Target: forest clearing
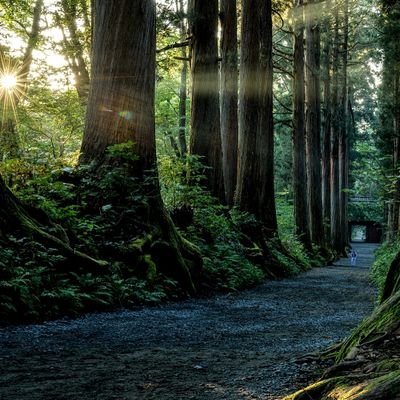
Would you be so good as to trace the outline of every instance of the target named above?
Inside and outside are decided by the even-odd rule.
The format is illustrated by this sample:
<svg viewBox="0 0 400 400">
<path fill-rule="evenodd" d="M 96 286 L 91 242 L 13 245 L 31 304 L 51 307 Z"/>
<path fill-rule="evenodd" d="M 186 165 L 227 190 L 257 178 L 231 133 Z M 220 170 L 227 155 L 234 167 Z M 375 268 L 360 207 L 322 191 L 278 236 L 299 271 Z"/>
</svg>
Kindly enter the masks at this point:
<svg viewBox="0 0 400 400">
<path fill-rule="evenodd" d="M 0 370 L 0 398 L 5 400 L 40 399 L 175 399 L 396 400 L 400 398 L 400 23 L 400 0 L 0 0 Z"/>
</svg>

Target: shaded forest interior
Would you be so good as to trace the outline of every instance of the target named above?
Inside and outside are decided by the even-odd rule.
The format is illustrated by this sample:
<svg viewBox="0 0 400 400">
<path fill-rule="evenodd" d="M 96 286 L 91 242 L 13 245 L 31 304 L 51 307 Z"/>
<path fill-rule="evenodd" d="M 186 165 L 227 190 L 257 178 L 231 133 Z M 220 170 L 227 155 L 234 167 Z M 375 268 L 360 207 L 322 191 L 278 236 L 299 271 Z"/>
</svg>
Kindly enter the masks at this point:
<svg viewBox="0 0 400 400">
<path fill-rule="evenodd" d="M 0 146 L 0 324 L 29 323 L 95 311 L 108 311 L 250 288 L 268 279 L 290 277 L 314 267 L 330 264 L 351 251 L 351 241 L 384 242 L 371 274 L 379 289 L 379 306 L 343 345 L 325 353 L 339 363 L 322 381 L 290 398 L 295 399 L 345 398 L 360 399 L 390 398 L 400 392 L 399 354 L 378 347 L 385 343 L 395 348 L 399 335 L 400 297 L 400 172 L 400 1 L 381 0 L 277 1 L 265 0 L 134 0 L 130 1 L 44 0 L 0 1 L 0 20 L 3 33 L 0 44 L 0 100 L 2 104 Z M 360 357 L 370 360 L 368 372 L 360 377 Z M 383 356 L 371 360 L 367 354 L 374 348 Z"/>
</svg>

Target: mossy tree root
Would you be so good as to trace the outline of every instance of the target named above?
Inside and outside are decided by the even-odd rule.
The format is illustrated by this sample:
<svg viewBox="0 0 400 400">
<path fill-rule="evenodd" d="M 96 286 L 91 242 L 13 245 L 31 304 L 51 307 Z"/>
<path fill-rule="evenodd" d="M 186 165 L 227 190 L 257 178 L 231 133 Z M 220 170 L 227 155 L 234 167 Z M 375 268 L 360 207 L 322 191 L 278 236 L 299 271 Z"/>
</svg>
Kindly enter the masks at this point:
<svg viewBox="0 0 400 400">
<path fill-rule="evenodd" d="M 70 246 L 67 236 L 61 227 L 51 223 L 51 221 L 47 220 L 49 229 L 55 231 L 58 236 L 53 235 L 47 232 L 45 226 L 35 218 L 32 214 L 38 215 L 42 220 L 46 219 L 44 213 L 40 211 L 31 212 L 14 195 L 6 186 L 0 175 L 0 237 L 5 236 L 10 233 L 14 234 L 18 232 L 22 235 L 29 237 L 38 242 L 44 245 L 56 248 L 71 262 L 67 263 L 72 266 L 77 266 L 92 270 L 98 273 L 109 264 L 104 261 L 95 259 L 81 252 L 77 251 Z"/>
<path fill-rule="evenodd" d="M 172 220 L 167 212 L 161 202 L 157 202 L 154 206 L 151 220 L 151 224 L 156 226 L 159 231 L 159 235 L 151 245 L 151 255 L 159 270 L 163 274 L 172 278 L 179 282 L 182 288 L 190 294 L 196 294 L 196 284 L 199 280 L 202 268 L 202 259 L 200 251 L 191 243 L 182 237 L 174 225 Z"/>
<path fill-rule="evenodd" d="M 351 358 L 350 352 L 357 346 L 383 336 L 388 332 L 397 328 L 400 320 L 400 290 L 398 292 L 376 308 L 372 314 L 362 323 L 359 326 L 345 342 L 339 352 L 338 351 L 337 361 L 342 361 L 346 356 Z"/>
</svg>

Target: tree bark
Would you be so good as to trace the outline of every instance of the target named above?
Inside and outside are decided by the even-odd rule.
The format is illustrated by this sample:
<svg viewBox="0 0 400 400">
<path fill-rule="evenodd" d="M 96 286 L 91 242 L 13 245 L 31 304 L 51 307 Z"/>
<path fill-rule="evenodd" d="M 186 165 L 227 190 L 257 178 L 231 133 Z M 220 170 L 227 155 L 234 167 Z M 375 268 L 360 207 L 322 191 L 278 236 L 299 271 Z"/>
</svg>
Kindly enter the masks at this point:
<svg viewBox="0 0 400 400">
<path fill-rule="evenodd" d="M 178 139 L 180 155 L 185 156 L 187 152 L 186 131 L 186 124 L 187 118 L 186 113 L 187 109 L 186 105 L 187 97 L 187 85 L 188 65 L 188 61 L 183 61 L 181 72 L 181 76 L 179 98 L 179 126 Z M 185 40 L 187 35 L 187 31 L 185 21 L 183 17 L 184 13 L 184 7 L 183 0 L 179 0 L 179 5 L 177 1 L 177 5 L 182 19 L 180 22 L 180 31 L 181 41 Z M 187 52 L 186 47 L 181 47 L 181 57 L 186 60 L 187 57 Z"/>
<path fill-rule="evenodd" d="M 222 156 L 220 128 L 219 83 L 218 48 L 217 40 L 218 20 L 218 0 L 193 0 L 192 10 L 193 14 L 192 19 L 192 94 L 191 129 L 190 153 L 200 156 L 205 165 L 206 185 L 212 194 L 224 202 L 225 198 L 222 167 Z"/>
<path fill-rule="evenodd" d="M 107 161 L 105 152 L 109 145 L 133 141 L 135 145 L 134 150 L 139 159 L 131 172 L 141 186 L 151 211 L 148 215 L 140 215 L 154 240 L 152 257 L 161 272 L 179 281 L 183 288 L 191 293 L 195 291 L 189 268 L 196 269 L 201 265 L 199 254 L 191 249 L 177 232 L 162 203 L 158 182 L 156 163 L 154 106 L 155 88 L 155 2 L 148 0 L 112 0 L 106 3 L 102 0 L 95 0 L 95 8 L 91 89 L 90 89 L 85 129 L 81 152 L 81 163 L 103 163 Z"/>
<path fill-rule="evenodd" d="M 221 29 L 222 33 L 221 44 L 221 53 L 222 57 L 221 70 L 221 129 L 224 183 L 225 189 L 226 202 L 229 207 L 233 206 L 237 175 L 238 137 L 238 60 L 237 37 L 237 15 L 236 0 L 221 0 Z"/>
<path fill-rule="evenodd" d="M 323 211 L 326 239 L 327 243 L 331 243 L 331 199 L 330 192 L 331 188 L 330 175 L 330 163 L 331 141 L 331 125 L 332 121 L 331 98 L 331 75 L 330 71 L 331 65 L 331 47 L 330 26 L 329 22 L 326 22 L 326 33 L 324 51 L 323 66 L 324 70 L 323 74 L 324 94 L 324 107 L 323 114 L 324 118 L 323 125 L 323 139 L 322 162 L 322 193 Z"/>
<path fill-rule="evenodd" d="M 307 250 L 311 250 L 311 243 L 308 213 L 307 194 L 306 157 L 305 132 L 305 96 L 304 73 L 304 25 L 303 4 L 303 0 L 297 0 L 293 10 L 294 26 L 294 34 L 293 95 L 293 188 L 294 202 L 295 232 Z"/>
<path fill-rule="evenodd" d="M 101 161 L 104 157 L 106 148 L 111 145 L 131 141 L 135 143 L 137 153 L 140 157 L 143 169 L 152 169 L 156 166 L 155 143 L 154 101 L 155 79 L 155 41 L 153 1 L 149 1 L 147 6 L 144 0 L 124 1 L 119 5 L 113 0 L 107 5 L 95 0 L 95 20 L 93 44 L 92 75 L 85 129 L 80 158 L 81 163 L 89 163 L 93 161 Z"/>
<path fill-rule="evenodd" d="M 26 94 L 27 88 L 27 81 L 30 71 L 33 59 L 33 51 L 36 47 L 39 40 L 40 30 L 40 20 L 42 13 L 44 0 L 37 0 L 34 7 L 33 12 L 33 17 L 31 30 L 28 37 L 28 42 L 24 54 L 22 67 L 19 73 L 25 83 L 23 89 L 23 94 Z"/>
<path fill-rule="evenodd" d="M 277 231 L 274 191 L 273 151 L 272 83 L 272 14 L 270 1 L 252 0 L 245 0 L 242 4 L 241 56 L 239 101 L 240 107 L 239 116 L 239 152 L 238 177 L 235 203 L 242 210 L 255 215 L 263 224 L 268 236 L 274 236 Z"/>
<path fill-rule="evenodd" d="M 338 254 L 341 250 L 340 214 L 339 187 L 339 131 L 340 127 L 339 98 L 339 79 L 338 75 L 339 71 L 339 22 L 337 5 L 337 1 L 335 4 L 335 16 L 334 39 L 333 49 L 332 70 L 332 110 L 331 143 L 331 153 L 330 157 L 331 161 L 331 175 L 330 179 L 331 187 L 331 234 L 332 246 Z"/>
<path fill-rule="evenodd" d="M 321 132 L 321 118 L 320 114 L 321 110 L 320 85 L 320 29 L 318 20 L 316 19 L 314 2 L 310 2 L 305 6 L 306 36 L 306 111 L 307 165 L 308 187 L 309 208 L 311 235 L 311 240 L 321 248 L 325 247 L 325 240 L 323 220 L 322 201 L 321 168 L 321 146 L 320 142 Z"/>
<path fill-rule="evenodd" d="M 391 216 L 392 220 L 390 224 L 392 237 L 399 237 L 399 232 L 400 222 L 399 224 L 400 212 L 399 208 L 400 206 L 400 179 L 397 177 L 399 176 L 400 164 L 400 113 L 397 109 L 396 104 L 400 104 L 400 79 L 399 74 L 396 70 L 393 76 L 393 95 L 395 106 L 394 104 L 393 119 L 393 132 L 394 136 L 393 141 L 393 173 L 395 177 L 393 199 L 391 203 L 392 211 Z"/>
<path fill-rule="evenodd" d="M 341 115 L 339 138 L 339 170 L 340 216 L 341 250 L 342 254 L 346 256 L 346 248 L 349 244 L 348 235 L 348 215 L 347 211 L 348 205 L 348 139 L 348 84 L 347 73 L 348 51 L 349 14 L 348 13 L 348 0 L 344 0 L 343 9 L 344 20 L 342 46 L 341 50 L 342 60 L 342 68 L 341 97 L 340 101 Z"/>
<path fill-rule="evenodd" d="M 259 158 L 260 178 L 261 203 L 264 208 L 264 216 L 262 220 L 265 227 L 271 235 L 275 235 L 278 228 L 276 214 L 274 181 L 274 137 L 273 114 L 273 69 L 272 46 L 272 4 L 271 0 L 261 1 L 260 12 L 260 16 L 261 20 L 260 25 L 261 32 L 260 37 L 260 91 L 261 89 L 260 98 L 261 102 L 260 119 L 257 146 L 260 152 Z"/>
<path fill-rule="evenodd" d="M 86 105 L 90 83 L 90 78 L 88 68 L 84 57 L 85 45 L 79 37 L 79 34 L 77 22 L 78 15 L 77 10 L 77 4 L 76 0 L 62 0 L 61 4 L 63 12 L 63 19 L 59 15 L 57 19 L 58 24 L 62 31 L 63 37 L 64 51 L 75 80 L 75 85 L 77 92 L 82 104 Z M 85 24 L 89 23 L 88 16 L 84 16 Z M 65 24 L 69 34 L 68 37 L 65 32 L 64 24 Z M 80 3 L 84 3 L 81 0 Z M 85 13 L 85 8 L 83 10 Z"/>
</svg>

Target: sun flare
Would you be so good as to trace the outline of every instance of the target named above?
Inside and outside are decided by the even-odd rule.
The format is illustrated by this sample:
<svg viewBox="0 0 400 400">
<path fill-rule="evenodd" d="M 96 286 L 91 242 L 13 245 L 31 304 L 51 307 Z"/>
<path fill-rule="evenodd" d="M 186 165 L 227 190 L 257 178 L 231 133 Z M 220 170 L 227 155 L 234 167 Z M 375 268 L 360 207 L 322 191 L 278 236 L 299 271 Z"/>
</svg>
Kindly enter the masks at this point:
<svg viewBox="0 0 400 400">
<path fill-rule="evenodd" d="M 26 77 L 21 73 L 22 67 L 20 63 L 9 58 L 5 57 L 0 57 L 0 106 L 2 109 L 2 118 L 1 116 L 2 123 L 9 118 L 17 120 L 17 114 L 16 109 L 19 102 L 25 95 L 24 86 L 25 88 Z"/>
<path fill-rule="evenodd" d="M 9 90 L 13 90 L 17 85 L 17 76 L 12 74 L 4 74 L 0 76 L 0 86 L 4 89 Z"/>
</svg>

